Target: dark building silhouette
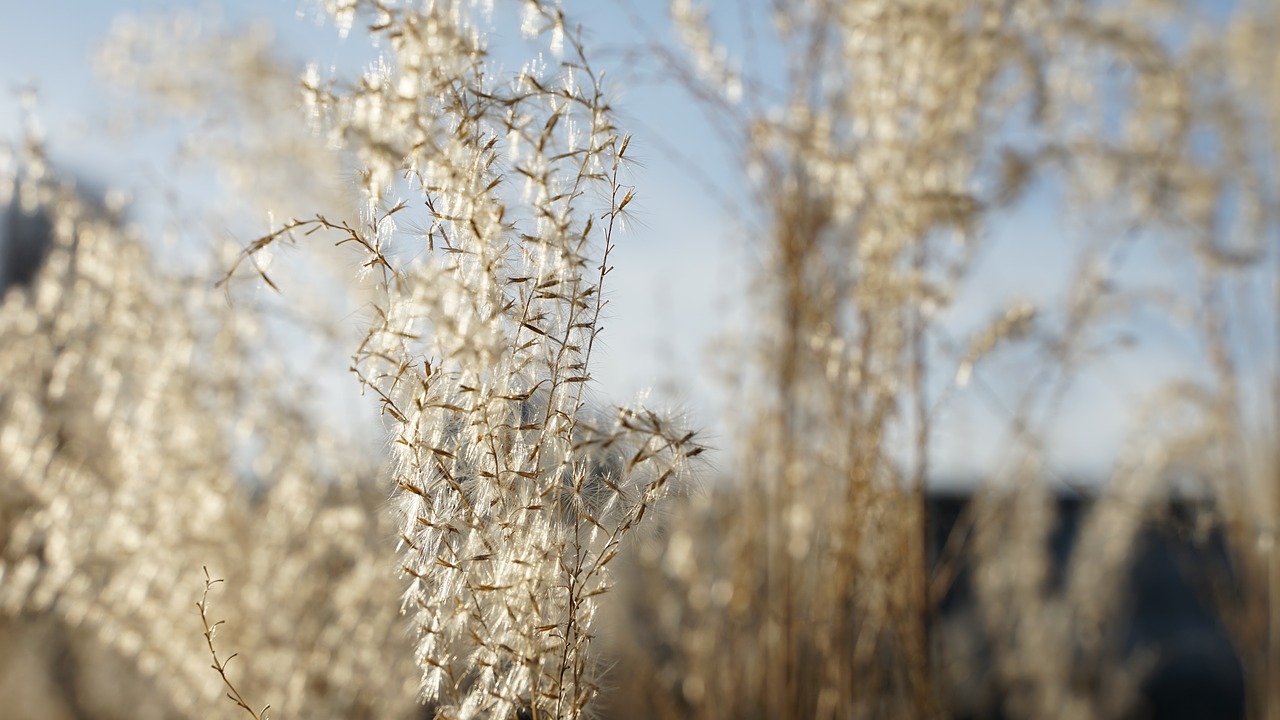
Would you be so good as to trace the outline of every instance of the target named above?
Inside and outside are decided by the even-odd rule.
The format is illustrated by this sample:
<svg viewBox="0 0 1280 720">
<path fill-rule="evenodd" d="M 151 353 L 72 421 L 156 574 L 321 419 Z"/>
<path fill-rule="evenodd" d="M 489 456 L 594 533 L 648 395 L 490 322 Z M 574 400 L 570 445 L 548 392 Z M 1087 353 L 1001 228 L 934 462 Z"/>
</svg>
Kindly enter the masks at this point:
<svg viewBox="0 0 1280 720">
<path fill-rule="evenodd" d="M 25 212 L 14 197 L 3 210 L 3 222 L 0 226 L 0 296 L 14 286 L 29 286 L 33 281 L 40 267 L 47 256 L 53 240 L 53 225 L 47 209 L 43 207 L 36 208 L 33 212 Z"/>
<path fill-rule="evenodd" d="M 1169 500 L 1164 522 L 1147 524 L 1137 540 L 1117 627 L 1124 636 L 1113 638 L 1124 655 L 1143 651 L 1155 660 L 1142 685 L 1142 701 L 1134 717 L 1156 720 L 1229 719 L 1245 718 L 1244 670 L 1229 636 L 1210 604 L 1205 590 L 1212 568 L 1222 577 L 1231 577 L 1224 539 L 1216 532 L 1197 540 L 1191 526 L 1198 511 L 1193 501 Z M 975 607 L 969 568 L 962 566 L 933 619 L 936 628 L 952 623 L 950 638 L 959 635 L 977 650 L 979 685 L 956 717 L 993 720 L 1005 717 L 1001 707 L 1005 693 L 989 669 L 991 657 Z M 1051 581 L 1060 588 L 1083 521 L 1092 504 L 1090 498 L 1058 497 L 1058 524 L 1049 538 L 1054 565 Z M 966 495 L 938 495 L 929 499 L 929 546 L 933 563 L 937 563 L 945 541 L 972 500 Z M 1070 652 L 1070 648 L 1046 648 L 1045 652 Z"/>
</svg>

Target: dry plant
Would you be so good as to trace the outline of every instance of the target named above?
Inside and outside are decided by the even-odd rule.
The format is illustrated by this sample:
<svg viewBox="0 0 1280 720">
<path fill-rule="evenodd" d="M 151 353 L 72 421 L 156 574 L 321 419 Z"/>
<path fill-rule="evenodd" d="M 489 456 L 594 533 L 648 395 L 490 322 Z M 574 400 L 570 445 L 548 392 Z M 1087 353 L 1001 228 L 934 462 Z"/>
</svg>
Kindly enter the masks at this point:
<svg viewBox="0 0 1280 720">
<path fill-rule="evenodd" d="M 642 558 L 631 649 L 657 685 L 621 689 L 620 706 L 639 705 L 662 717 L 927 717 L 963 711 L 945 700 L 979 683 L 991 683 L 1012 717 L 1114 717 L 1138 711 L 1144 656 L 1120 646 L 1119 612 L 1129 589 L 1123 581 L 1139 531 L 1194 464 L 1230 536 L 1235 560 L 1227 584 L 1243 579 L 1248 630 L 1236 633 L 1249 670 L 1252 717 L 1280 711 L 1266 695 L 1278 647 L 1262 647 L 1269 609 L 1274 469 L 1246 469 L 1248 428 L 1275 428 L 1243 391 L 1242 363 L 1276 362 L 1274 347 L 1260 347 L 1248 334 L 1274 331 L 1274 308 L 1255 293 L 1274 290 L 1276 63 L 1257 49 L 1276 19 L 1270 5 L 1241 3 L 1226 20 L 1204 8 L 1174 3 L 800 2 L 772 5 L 766 18 L 740 2 L 744 40 L 720 46 L 707 9 L 679 0 L 671 4 L 680 47 L 650 46 L 705 107 L 742 162 L 750 240 L 765 255 L 748 295 L 758 303 L 754 373 L 735 393 L 742 451 L 735 488 L 677 523 L 671 542 Z M 1060 583 L 1047 542 L 1055 527 L 1053 430 L 1078 381 L 1153 314 L 1191 338 L 1188 373 L 1135 411 L 1136 431 L 1099 492 Z M 1016 301 L 984 327 L 960 337 L 948 314 L 979 278 L 973 271 L 995 220 L 1033 186 L 1066 188 L 1066 227 L 1082 239 L 1062 304 L 1042 308 Z M 1008 440 L 935 572 L 925 564 L 925 494 L 937 429 L 958 395 L 992 389 L 1004 390 Z M 960 658 L 930 635 L 935 607 L 961 563 L 972 573 L 986 653 Z M 986 357 L 1022 346 L 1023 372 L 994 379 L 982 373 Z M 1165 266 L 1165 274 L 1127 262 L 1136 246 Z"/>
<path fill-rule="evenodd" d="M 200 620 L 191 604 L 199 597 L 202 564 L 234 580 L 221 605 L 235 625 L 223 636 L 241 652 L 242 690 L 290 714 L 315 717 L 412 717 L 418 713 L 410 649 L 396 614 L 377 611 L 395 604 L 398 590 L 382 548 L 395 534 L 379 517 L 385 494 L 370 482 L 378 463 L 365 452 L 318 423 L 295 365 L 265 338 L 266 315 L 251 307 L 231 306 L 213 284 L 226 265 L 182 268 L 159 263 L 154 247 L 127 226 L 119 210 L 87 200 L 52 171 L 34 126 L 5 186 L 9 221 L 45 224 L 51 233 L 46 261 L 30 285 L 8 288 L 0 314 L 0 418 L 0 609 L 19 627 L 51 615 L 69 627 L 70 643 L 102 645 L 137 668 L 147 683 L 125 698 L 135 717 L 158 698 L 157 716 L 233 716 L 198 644 Z M 85 692 L 65 699 L 76 713 L 108 717 L 122 709 L 97 705 L 101 693 Z"/>
<path fill-rule="evenodd" d="M 423 696 L 439 717 L 578 717 L 598 693 L 597 669 L 588 650 L 599 597 L 612 587 L 609 566 L 653 506 L 683 481 L 690 460 L 702 451 L 690 432 L 644 408 L 597 414 L 587 407 L 592 351 L 599 330 L 610 253 L 635 190 L 619 183 L 630 139 L 615 128 L 602 79 L 589 64 L 580 39 L 557 6 L 524 2 L 521 28 L 527 37 L 545 36 L 556 65 L 528 64 L 509 82 L 490 72 L 476 8 L 465 2 L 401 3 L 371 1 L 329 4 L 341 24 L 369 16 L 371 34 L 388 48 L 382 61 L 357 80 L 328 79 L 309 69 L 303 87 L 320 132 L 351 152 L 361 165 L 363 207 L 358 218 L 340 220 L 321 215 L 289 222 L 251 244 L 242 257 L 247 260 L 284 239 L 321 232 L 364 254 L 365 281 L 374 291 L 370 325 L 353 358 L 353 370 L 390 420 L 405 591 L 403 604 L 416 630 Z"/>
<path fill-rule="evenodd" d="M 256 720 L 265 720 L 270 705 L 265 706 L 259 711 L 255 711 L 247 703 L 241 693 L 227 674 L 227 666 L 239 653 L 234 653 L 224 659 L 219 657 L 214 641 L 217 628 L 225 622 L 221 620 L 210 622 L 209 613 L 209 591 L 224 580 L 213 578 L 205 567 L 205 588 L 200 600 L 196 604 L 204 629 L 204 636 L 213 662 L 211 666 L 218 674 L 227 690 L 227 697 Z"/>
<path fill-rule="evenodd" d="M 623 183 L 631 138 L 616 127 L 606 84 L 558 3 L 521 1 L 520 29 L 546 56 L 504 76 L 490 58 L 485 29 L 509 12 L 466 1 L 326 0 L 325 8 L 344 31 L 365 23 L 383 58 L 356 78 L 306 69 L 297 106 L 263 36 L 233 45 L 236 62 L 210 80 L 248 109 L 238 123 L 279 122 L 266 108 L 303 110 L 332 152 L 270 133 L 244 145 L 228 132 L 233 181 L 258 182 L 261 157 L 284 177 L 336 161 L 357 165 L 357 198 L 294 211 L 220 267 L 224 288 L 164 271 L 122 221 L 55 183 L 37 141 L 20 152 L 13 212 L 49 216 L 56 241 L 40 274 L 0 306 L 1 412 L 0 483 L 0 608 L 16 618 L 49 612 L 71 627 L 85 627 L 152 676 L 177 713 L 254 712 L 243 697 L 261 698 L 284 716 L 411 717 L 421 699 L 437 718 L 572 718 L 600 710 L 618 717 L 934 717 L 953 713 L 956 684 L 994 684 L 1008 717 L 1117 717 L 1137 711 L 1144 658 L 1117 644 L 1114 627 L 1136 538 L 1179 476 L 1197 478 L 1229 540 L 1229 591 L 1218 598 L 1249 672 L 1251 717 L 1280 713 L 1280 561 L 1275 550 L 1275 418 L 1280 401 L 1254 392 L 1276 350 L 1254 341 L 1258 290 L 1275 291 L 1277 60 L 1266 49 L 1278 19 L 1271 5 L 1241 3 L 1227 20 L 1173 3 L 1102 4 L 1050 1 L 780 2 L 747 26 L 769 32 L 783 67 L 741 61 L 718 45 L 708 14 L 687 0 L 671 4 L 681 47 L 657 49 L 725 132 L 747 184 L 743 212 L 763 261 L 744 295 L 758 322 L 737 404 L 735 480 L 677 508 L 660 539 L 637 543 L 668 496 L 682 489 L 703 448 L 678 422 L 643 408 L 593 409 L 589 389 L 614 243 L 637 191 Z M 327 242 L 357 253 L 354 292 L 370 304 L 350 364 L 389 430 L 395 529 L 379 524 L 381 490 L 355 478 L 370 472 L 298 396 L 288 364 L 264 338 L 265 313 L 240 288 L 255 277 L 292 300 L 280 246 Z M 1194 341 L 1193 372 L 1152 396 L 1084 524 L 1064 578 L 1056 578 L 1047 543 L 1054 526 L 1052 433 L 1078 379 L 1111 353 L 1142 312 L 1166 319 Z M 1001 306 L 984 327 L 956 329 L 950 314 L 978 278 L 973 267 L 1003 212 L 1044 184 L 1064 188 L 1079 247 L 1062 304 Z M 998 380 L 1007 395 L 1005 448 L 933 570 L 925 546 L 925 502 L 938 430 L 957 398 L 990 390 L 988 363 L 1007 351 L 1028 359 L 1023 373 Z M 205 564 L 234 579 L 227 606 L 244 675 L 220 705 L 225 660 L 209 672 L 190 608 Z M 136 27 L 116 44 L 118 76 L 156 95 L 159 106 L 207 112 L 210 96 L 165 74 L 189 48 L 147 44 Z M 934 606 L 958 571 L 971 574 L 990 675 L 938 640 Z M 595 641 L 601 616 L 615 621 L 609 655 Z M 1134 254 L 1168 263 L 1168 276 L 1128 263 Z M 609 593 L 628 558 L 626 591 Z"/>
</svg>

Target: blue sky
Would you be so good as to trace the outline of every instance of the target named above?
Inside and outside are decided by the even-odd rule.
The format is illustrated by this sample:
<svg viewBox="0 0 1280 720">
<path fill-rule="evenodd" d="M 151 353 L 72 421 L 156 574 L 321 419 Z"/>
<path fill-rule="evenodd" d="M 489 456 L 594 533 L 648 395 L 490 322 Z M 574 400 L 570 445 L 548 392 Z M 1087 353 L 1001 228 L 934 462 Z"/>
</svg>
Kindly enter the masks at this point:
<svg viewBox="0 0 1280 720">
<path fill-rule="evenodd" d="M 611 48 L 637 47 L 642 33 L 617 2 L 568 3 L 589 31 L 588 44 L 602 49 L 597 62 L 615 77 L 622 124 L 636 135 L 632 146 L 642 162 L 633 179 L 639 190 L 632 224 L 618 249 L 595 392 L 604 400 L 624 402 L 647 390 L 658 403 L 687 408 L 695 423 L 723 433 L 724 385 L 717 370 L 737 362 L 721 339 L 742 330 L 748 316 L 741 300 L 755 254 L 740 225 L 706 188 L 705 178 L 726 193 L 738 182 L 733 162 L 692 100 L 655 67 Z M 39 87 L 39 110 L 53 156 L 62 166 L 101 185 L 126 185 L 140 201 L 151 190 L 168 139 L 122 141 L 107 134 L 113 103 L 92 72 L 93 50 L 120 13 L 145 14 L 191 8 L 191 4 L 174 0 L 54 0 L 41 3 L 9 2 L 0 14 L 0 140 L 14 140 L 20 131 L 15 89 L 31 83 Z M 1053 187 L 1037 189 L 1021 206 L 997 219 L 976 278 L 947 321 L 959 329 L 976 327 L 999 308 L 1018 298 L 1049 302 L 1064 291 L 1074 247 L 1060 216 Z M 1132 418 L 1129 409 L 1143 390 L 1182 369 L 1177 329 L 1162 331 L 1157 323 L 1146 330 L 1145 347 L 1099 363 L 1072 393 L 1055 438 L 1055 464 L 1066 477 L 1097 472 L 1112 459 Z M 255 21 L 271 25 L 285 56 L 355 71 L 369 54 L 357 38 L 340 42 L 332 28 L 316 24 L 311 4 L 294 0 L 228 0 L 206 6 L 232 26 Z M 1002 445 L 1002 401 L 970 388 L 949 409 L 939 427 L 936 466 L 956 476 L 977 472 Z M 633 2 L 654 32 L 665 33 L 664 2 Z M 1000 373 L 1018 371 L 1016 354 L 977 380 L 998 390 Z M 712 443 L 731 448 L 731 439 L 721 437 Z"/>
</svg>

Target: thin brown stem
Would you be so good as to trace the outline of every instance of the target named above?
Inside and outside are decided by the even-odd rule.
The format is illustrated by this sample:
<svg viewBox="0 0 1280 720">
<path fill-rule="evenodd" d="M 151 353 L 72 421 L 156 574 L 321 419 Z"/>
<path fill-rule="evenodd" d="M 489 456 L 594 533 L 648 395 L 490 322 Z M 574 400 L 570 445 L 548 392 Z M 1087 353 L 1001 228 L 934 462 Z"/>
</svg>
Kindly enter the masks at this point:
<svg viewBox="0 0 1280 720">
<path fill-rule="evenodd" d="M 200 600 L 196 604 L 200 615 L 207 647 L 213 660 L 211 667 L 217 672 L 227 690 L 227 697 L 256 720 L 267 720 L 267 711 L 271 705 L 266 705 L 259 711 L 253 710 L 227 674 L 227 665 L 237 656 L 236 652 L 224 659 L 220 658 L 214 644 L 214 637 L 217 628 L 225 622 L 221 620 L 211 623 L 208 614 L 208 599 L 209 591 L 224 579 L 212 579 L 207 567 L 203 567 L 205 578 L 205 587 Z"/>
</svg>

